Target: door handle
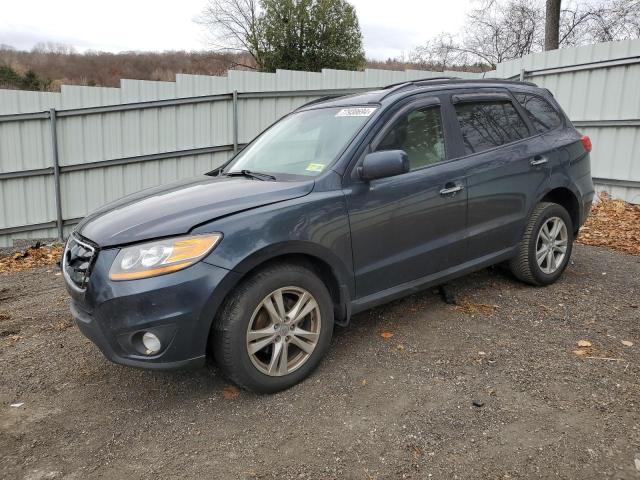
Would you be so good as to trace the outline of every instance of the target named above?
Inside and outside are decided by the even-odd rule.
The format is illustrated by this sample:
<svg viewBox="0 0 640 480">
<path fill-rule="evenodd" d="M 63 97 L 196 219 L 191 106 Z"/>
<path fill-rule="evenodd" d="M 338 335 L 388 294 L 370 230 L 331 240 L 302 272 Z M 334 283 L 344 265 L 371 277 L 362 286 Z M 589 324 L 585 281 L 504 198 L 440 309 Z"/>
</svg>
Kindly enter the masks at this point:
<svg viewBox="0 0 640 480">
<path fill-rule="evenodd" d="M 443 196 L 454 194 L 462 190 L 463 190 L 464 186 L 459 185 L 451 187 L 442 189 L 439 193 Z"/>
<path fill-rule="evenodd" d="M 543 165 L 547 163 L 548 161 L 549 160 L 545 157 L 541 156 L 536 156 L 531 160 L 530 165 L 533 167 Z"/>
</svg>

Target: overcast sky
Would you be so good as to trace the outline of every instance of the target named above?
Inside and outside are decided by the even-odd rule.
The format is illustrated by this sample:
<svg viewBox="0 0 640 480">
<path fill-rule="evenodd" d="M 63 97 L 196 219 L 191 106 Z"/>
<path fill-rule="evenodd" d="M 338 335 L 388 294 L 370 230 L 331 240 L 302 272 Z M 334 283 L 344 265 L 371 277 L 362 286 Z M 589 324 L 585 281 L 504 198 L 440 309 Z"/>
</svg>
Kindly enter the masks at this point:
<svg viewBox="0 0 640 480">
<path fill-rule="evenodd" d="M 126 50 L 200 50 L 208 47 L 202 29 L 192 21 L 203 9 L 207 0 L 111 0 L 107 1 L 87 0 L 22 0 L 18 1 L 2 1 L 0 20 L 0 44 L 7 44 L 20 49 L 31 49 L 37 42 L 54 42 L 72 45 L 79 51 L 90 49 L 116 52 Z M 402 55 L 432 36 L 443 31 L 454 32 L 461 28 L 465 15 L 471 7 L 472 0 L 350 0 L 356 9 L 363 33 L 366 53 L 369 58 L 384 59 Z"/>
</svg>

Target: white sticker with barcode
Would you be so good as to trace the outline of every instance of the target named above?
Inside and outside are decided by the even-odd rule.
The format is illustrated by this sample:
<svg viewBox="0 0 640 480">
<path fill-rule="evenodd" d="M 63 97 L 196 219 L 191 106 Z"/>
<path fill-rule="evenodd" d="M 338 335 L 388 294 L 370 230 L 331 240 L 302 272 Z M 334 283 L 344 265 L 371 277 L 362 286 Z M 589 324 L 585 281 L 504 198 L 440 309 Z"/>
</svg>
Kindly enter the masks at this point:
<svg viewBox="0 0 640 480">
<path fill-rule="evenodd" d="M 343 108 L 334 116 L 339 117 L 367 117 L 371 115 L 376 109 L 375 107 L 352 107 L 348 108 Z"/>
</svg>

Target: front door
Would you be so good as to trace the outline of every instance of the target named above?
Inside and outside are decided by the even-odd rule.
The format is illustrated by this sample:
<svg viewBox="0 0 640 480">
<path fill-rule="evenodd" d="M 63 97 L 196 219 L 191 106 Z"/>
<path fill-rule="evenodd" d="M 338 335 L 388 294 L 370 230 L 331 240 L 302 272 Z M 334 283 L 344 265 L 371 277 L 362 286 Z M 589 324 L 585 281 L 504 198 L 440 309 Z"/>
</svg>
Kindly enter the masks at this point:
<svg viewBox="0 0 640 480">
<path fill-rule="evenodd" d="M 467 196 L 465 172 L 454 162 L 448 161 L 445 122 L 437 99 L 432 99 L 404 108 L 393 117 L 372 142 L 370 151 L 391 150 L 404 150 L 409 158 L 411 170 L 406 174 L 374 180 L 370 182 L 356 181 L 345 189 L 350 222 L 357 297 L 362 298 L 435 274 L 457 264 L 463 256 Z"/>
</svg>

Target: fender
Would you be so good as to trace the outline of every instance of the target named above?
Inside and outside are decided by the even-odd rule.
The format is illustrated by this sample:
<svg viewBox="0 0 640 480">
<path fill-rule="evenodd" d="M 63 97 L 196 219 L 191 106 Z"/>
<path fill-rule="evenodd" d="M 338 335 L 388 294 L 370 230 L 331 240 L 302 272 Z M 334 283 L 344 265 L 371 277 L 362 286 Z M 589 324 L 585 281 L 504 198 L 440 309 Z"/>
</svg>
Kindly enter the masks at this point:
<svg viewBox="0 0 640 480">
<path fill-rule="evenodd" d="M 339 284 L 352 286 L 353 282 L 353 276 L 348 273 L 347 269 L 340 259 L 329 249 L 321 245 L 308 241 L 292 240 L 294 241 L 282 242 L 267 246 L 252 253 L 237 264 L 232 270 L 241 274 L 245 274 L 262 264 L 275 258 L 288 255 L 303 255 L 313 257 L 318 261 L 328 265 Z"/>
<path fill-rule="evenodd" d="M 570 180 L 568 176 L 564 175 L 558 175 L 555 181 L 550 182 L 548 186 L 539 193 L 536 197 L 536 201 L 531 205 L 527 214 L 528 219 L 536 205 L 551 192 L 557 189 L 563 189 L 570 192 L 578 208 L 577 216 L 578 224 L 583 217 L 584 206 L 578 199 L 582 197 L 576 186 Z M 574 230 L 578 229 L 581 225 L 574 225 Z"/>
<path fill-rule="evenodd" d="M 336 313 L 337 323 L 348 318 L 348 306 L 355 293 L 351 246 L 351 235 L 344 196 L 341 190 L 313 192 L 307 196 L 255 209 L 236 215 L 218 219 L 194 229 L 194 233 L 220 231 L 224 236 L 223 241 L 202 261 L 229 270 L 243 277 L 258 266 L 276 258 L 294 255 L 306 256 L 320 268 L 320 272 L 332 284 L 331 292 L 338 307 Z"/>
<path fill-rule="evenodd" d="M 290 256 L 303 256 L 317 264 L 325 266 L 335 280 L 335 312 L 335 323 L 341 326 L 346 326 L 349 322 L 351 314 L 351 301 L 355 292 L 354 275 L 350 274 L 341 260 L 330 250 L 320 245 L 305 241 L 290 241 L 268 246 L 253 253 L 238 264 L 233 270 L 243 277 L 249 272 L 263 264 L 275 259 Z"/>
</svg>

